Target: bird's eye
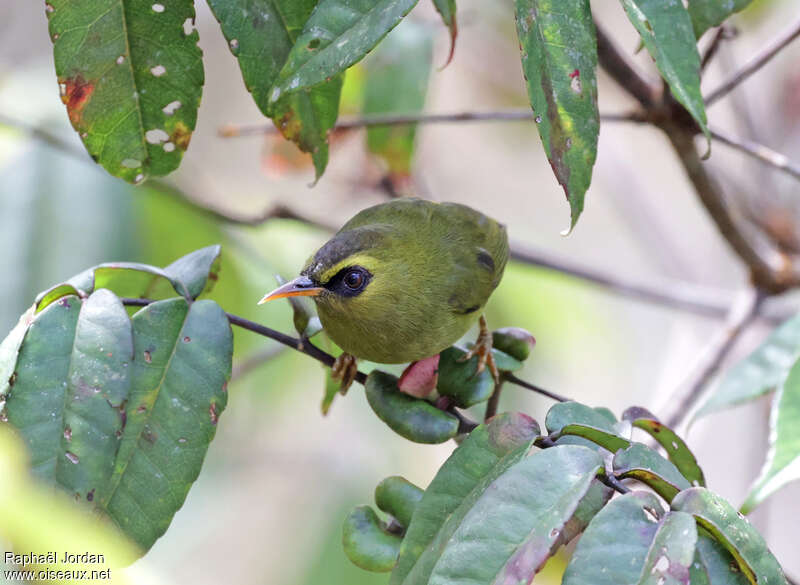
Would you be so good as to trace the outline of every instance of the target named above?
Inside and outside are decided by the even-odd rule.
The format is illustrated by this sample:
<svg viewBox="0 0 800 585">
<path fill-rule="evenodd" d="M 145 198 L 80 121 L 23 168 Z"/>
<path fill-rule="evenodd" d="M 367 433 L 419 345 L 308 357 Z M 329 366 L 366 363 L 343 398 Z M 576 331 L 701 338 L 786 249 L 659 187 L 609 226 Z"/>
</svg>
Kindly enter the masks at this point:
<svg viewBox="0 0 800 585">
<path fill-rule="evenodd" d="M 356 269 L 352 269 L 346 273 L 343 280 L 345 285 L 352 290 L 357 290 L 363 285 L 364 281 L 364 275 L 361 271 Z"/>
</svg>

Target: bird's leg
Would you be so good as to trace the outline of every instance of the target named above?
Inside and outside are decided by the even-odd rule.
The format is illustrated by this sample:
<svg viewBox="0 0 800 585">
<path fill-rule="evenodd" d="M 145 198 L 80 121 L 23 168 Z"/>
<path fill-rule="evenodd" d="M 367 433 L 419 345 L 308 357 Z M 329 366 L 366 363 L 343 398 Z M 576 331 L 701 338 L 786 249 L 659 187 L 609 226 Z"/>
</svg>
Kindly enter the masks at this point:
<svg viewBox="0 0 800 585">
<path fill-rule="evenodd" d="M 498 384 L 500 379 L 499 373 L 492 352 L 492 335 L 488 328 L 485 318 L 482 315 L 479 320 L 479 334 L 474 345 L 460 361 L 467 361 L 474 356 L 478 356 L 478 361 L 476 373 L 482 372 L 487 365 L 496 384 Z"/>
<path fill-rule="evenodd" d="M 352 384 L 358 372 L 358 368 L 356 359 L 353 355 L 346 353 L 342 353 L 336 358 L 332 367 L 332 375 L 333 379 L 340 382 L 340 393 L 344 395 Z"/>
</svg>

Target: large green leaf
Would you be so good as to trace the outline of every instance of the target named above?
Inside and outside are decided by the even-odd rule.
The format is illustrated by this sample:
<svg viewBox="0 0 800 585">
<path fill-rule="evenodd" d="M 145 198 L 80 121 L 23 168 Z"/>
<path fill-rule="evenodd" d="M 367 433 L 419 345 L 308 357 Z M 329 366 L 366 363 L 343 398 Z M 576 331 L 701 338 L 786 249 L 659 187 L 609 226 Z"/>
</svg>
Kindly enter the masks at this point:
<svg viewBox="0 0 800 585">
<path fill-rule="evenodd" d="M 390 579 L 390 585 L 416 582 L 415 574 L 429 574 L 435 560 L 435 548 L 439 542 L 444 544 L 466 514 L 491 483 L 526 454 L 539 430 L 537 423 L 525 415 L 505 413 L 494 417 L 491 421 L 476 428 L 453 453 L 443 465 L 425 492 L 414 513 L 401 547 L 399 559 Z"/>
<path fill-rule="evenodd" d="M 613 459 L 613 470 L 619 479 L 633 478 L 645 483 L 668 502 L 672 500 L 678 492 L 691 486 L 688 480 L 682 476 L 676 466 L 655 451 L 640 443 L 634 443 L 629 447 L 616 453 Z"/>
<path fill-rule="evenodd" d="M 590 487 L 592 481 L 602 466 L 602 460 L 597 451 L 580 446 L 566 445 L 544 450 L 522 460 L 496 479 L 466 514 L 442 550 L 429 577 L 420 574 L 407 582 L 432 585 L 512 583 L 528 583 L 560 544 L 560 534 Z"/>
<path fill-rule="evenodd" d="M 770 418 L 769 449 L 766 461 L 759 477 L 754 483 L 741 509 L 742 513 L 748 513 L 762 502 L 769 496 L 788 483 L 800 479 L 800 360 L 791 369 L 786 380 L 774 398 Z"/>
<path fill-rule="evenodd" d="M 99 289 L 83 301 L 78 296 L 64 296 L 35 315 L 19 351 L 6 400 L 5 419 L 18 430 L 28 446 L 33 473 L 105 513 L 144 551 L 164 532 L 197 476 L 227 398 L 226 385 L 231 371 L 232 335 L 226 315 L 212 300 L 189 303 L 181 297 L 155 302 L 139 311 L 131 320 L 119 299 L 107 289 Z"/>
<path fill-rule="evenodd" d="M 716 0 L 689 0 L 688 5 L 688 11 L 690 15 L 694 33 L 697 40 L 709 29 L 720 25 L 731 15 L 742 10 L 748 6 L 752 0 L 730 0 L 726 1 Z"/>
<path fill-rule="evenodd" d="M 691 573 L 691 585 L 748 585 L 748 580 L 739 569 L 735 561 L 728 551 L 706 531 L 700 527 L 698 531 L 698 538 L 696 548 L 695 561 L 692 566 Z"/>
<path fill-rule="evenodd" d="M 710 144 L 710 138 L 704 104 L 700 89 L 700 58 L 697 48 L 691 19 L 683 3 L 660 0 L 621 0 L 629 19 L 639 33 L 646 48 L 655 61 L 661 75 L 668 84 L 675 99 L 684 106 L 697 123 Z"/>
<path fill-rule="evenodd" d="M 613 500 L 594 517 L 579 541 L 572 558 L 564 574 L 563 585 L 603 585 L 688 584 L 689 571 L 694 555 L 696 532 L 692 517 L 687 514 L 670 512 L 665 515 L 656 497 L 646 492 L 633 492 Z"/>
<path fill-rule="evenodd" d="M 315 166 L 317 179 L 321 176 L 327 164 L 329 153 L 327 138 L 337 119 L 342 77 L 338 76 L 312 89 L 285 96 L 274 104 L 270 102 L 272 88 L 306 22 L 319 0 L 209 0 L 209 5 L 220 23 L 231 50 L 238 60 L 245 84 L 263 114 L 272 118 L 277 127 L 286 138 L 295 142 L 303 151 L 311 154 Z"/>
<path fill-rule="evenodd" d="M 612 451 L 629 446 L 629 441 L 616 435 L 614 417 L 603 410 L 592 408 L 579 402 L 564 402 L 553 405 L 546 415 L 545 426 L 551 436 L 558 436 L 556 444 L 575 444 L 594 447 L 602 440 L 608 447 L 616 447 Z M 614 440 L 615 435 L 620 441 Z"/>
<path fill-rule="evenodd" d="M 99 501 L 109 493 L 111 476 L 124 422 L 122 411 L 130 389 L 133 346 L 131 323 L 119 299 L 107 289 L 94 292 L 85 302 L 74 296 L 64 297 L 40 313 L 31 323 L 19 354 L 6 406 L 8 422 L 17 428 L 29 448 L 32 471 L 46 481 L 57 484 L 80 500 Z"/>
<path fill-rule="evenodd" d="M 185 0 L 162 3 L 132 0 L 49 0 L 46 5 L 51 39 L 54 43 L 55 66 L 62 98 L 73 126 L 80 135 L 90 155 L 110 173 L 131 182 L 139 182 L 150 176 L 164 175 L 175 169 L 188 145 L 194 128 L 204 80 L 203 66 L 196 31 L 185 32 L 195 16 L 193 1 Z"/>
<path fill-rule="evenodd" d="M 209 300 L 196 301 L 190 305 L 181 297 L 153 303 L 136 313 L 132 319 L 134 331 L 134 356 L 133 383 L 126 410 L 127 420 L 115 465 L 111 493 L 102 503 L 116 523 L 136 542 L 146 550 L 164 533 L 176 511 L 181 507 L 192 484 L 198 475 L 209 444 L 215 434 L 218 419 L 227 402 L 227 383 L 230 376 L 232 355 L 232 334 L 226 315 L 217 304 Z"/>
<path fill-rule="evenodd" d="M 284 95 L 317 85 L 339 74 L 363 58 L 414 7 L 418 0 L 320 0 L 300 35 L 296 40 L 280 73 L 270 96 L 270 103 L 275 103 Z"/>
<path fill-rule="evenodd" d="M 366 78 L 364 89 L 364 113 L 371 114 L 393 112 L 408 114 L 423 111 L 430 73 L 433 48 L 429 27 L 411 20 L 406 20 L 387 36 L 370 57 L 365 60 Z M 367 129 L 367 144 L 370 151 L 384 160 L 390 173 L 405 176 L 410 175 L 416 131 L 416 124 L 387 126 L 372 126 Z"/>
<path fill-rule="evenodd" d="M 800 356 L 800 315 L 796 315 L 788 320 L 772 331 L 768 337 L 751 353 L 728 371 L 707 401 L 695 414 L 696 418 L 752 400 L 778 387 L 785 379 L 790 368 Z"/>
<path fill-rule="evenodd" d="M 752 585 L 786 585 L 786 580 L 777 561 L 768 549 L 764 540 L 757 530 L 724 499 L 704 488 L 696 487 L 684 491 L 676 496 L 671 505 L 674 510 L 682 511 L 693 515 L 699 525 L 706 530 L 732 554 L 742 572 Z"/>
<path fill-rule="evenodd" d="M 597 54 L 595 31 L 588 0 L 516 0 L 516 22 L 529 98 L 546 154 L 557 179 L 565 191 L 571 210 L 570 230 L 575 225 L 584 207 L 584 197 L 591 181 L 592 171 L 596 156 L 599 127 L 596 74 Z"/>
</svg>

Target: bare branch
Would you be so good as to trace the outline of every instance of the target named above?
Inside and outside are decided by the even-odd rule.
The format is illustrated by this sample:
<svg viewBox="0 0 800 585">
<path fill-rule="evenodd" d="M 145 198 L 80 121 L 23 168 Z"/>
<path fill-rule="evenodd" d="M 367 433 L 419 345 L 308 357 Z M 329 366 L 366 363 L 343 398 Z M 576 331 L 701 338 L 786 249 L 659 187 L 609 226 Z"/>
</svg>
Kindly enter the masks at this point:
<svg viewBox="0 0 800 585">
<path fill-rule="evenodd" d="M 503 379 L 511 383 L 530 390 L 559 402 L 568 402 L 572 400 L 568 398 L 547 390 L 518 378 L 510 373 L 507 372 L 503 374 Z"/>
<path fill-rule="evenodd" d="M 720 46 L 722 41 L 732 36 L 730 30 L 724 25 L 717 28 L 711 41 L 702 56 L 700 69 L 702 73 L 716 54 Z"/>
<path fill-rule="evenodd" d="M 761 304 L 767 295 L 756 289 L 749 289 L 743 293 L 731 309 L 725 325 L 714 338 L 700 358 L 690 375 L 676 392 L 669 396 L 668 401 L 667 412 L 662 418 L 670 428 L 676 429 L 686 418 L 703 394 L 709 381 L 717 371 L 737 340 L 756 317 Z"/>
<path fill-rule="evenodd" d="M 520 109 L 482 112 L 474 111 L 468 111 L 452 113 L 369 114 L 361 116 L 340 119 L 335 126 L 335 130 L 343 130 L 375 126 L 391 126 L 415 124 L 440 124 L 470 122 L 492 122 L 535 121 L 534 114 L 530 108 Z M 279 129 L 273 124 L 264 124 L 242 125 L 229 124 L 218 128 L 218 134 L 224 138 L 241 137 L 277 133 Z M 645 120 L 639 112 L 631 112 L 616 114 L 600 114 L 601 121 L 612 122 L 626 122 L 643 123 Z"/>
<path fill-rule="evenodd" d="M 711 137 L 731 147 L 755 158 L 800 180 L 800 164 L 794 163 L 784 155 L 775 151 L 764 145 L 745 139 L 738 139 L 733 137 L 722 131 L 715 129 L 710 129 Z"/>
<path fill-rule="evenodd" d="M 728 93 L 771 60 L 775 55 L 800 35 L 800 18 L 770 43 L 748 61 L 738 70 L 732 74 L 730 78 L 723 82 L 704 99 L 707 108 L 710 106 Z"/>
<path fill-rule="evenodd" d="M 598 59 L 601 66 L 619 85 L 647 109 L 653 106 L 658 100 L 661 93 L 660 87 L 648 81 L 644 74 L 637 70 L 624 54 L 618 49 L 604 29 L 596 24 Z"/>
</svg>

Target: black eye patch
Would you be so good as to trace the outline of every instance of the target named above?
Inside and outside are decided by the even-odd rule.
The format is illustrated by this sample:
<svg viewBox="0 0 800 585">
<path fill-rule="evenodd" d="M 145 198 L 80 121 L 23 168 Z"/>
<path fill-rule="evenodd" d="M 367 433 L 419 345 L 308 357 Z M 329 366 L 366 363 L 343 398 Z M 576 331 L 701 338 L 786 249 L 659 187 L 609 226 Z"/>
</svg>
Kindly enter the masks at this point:
<svg viewBox="0 0 800 585">
<path fill-rule="evenodd" d="M 341 270 L 324 284 L 325 288 L 330 291 L 341 296 L 348 297 L 354 297 L 360 294 L 366 287 L 372 278 L 372 274 L 367 270 L 360 266 L 350 266 Z"/>
</svg>

